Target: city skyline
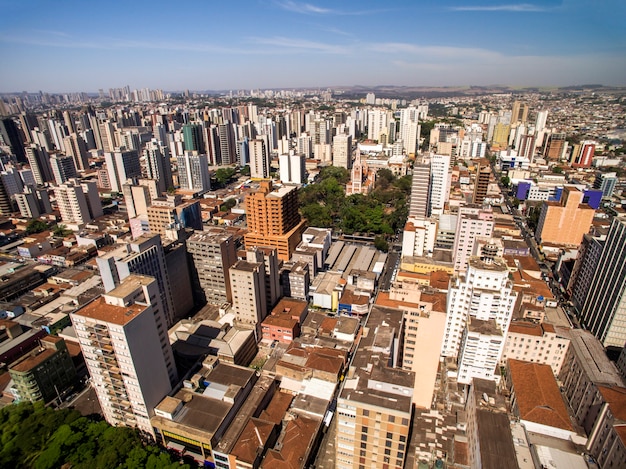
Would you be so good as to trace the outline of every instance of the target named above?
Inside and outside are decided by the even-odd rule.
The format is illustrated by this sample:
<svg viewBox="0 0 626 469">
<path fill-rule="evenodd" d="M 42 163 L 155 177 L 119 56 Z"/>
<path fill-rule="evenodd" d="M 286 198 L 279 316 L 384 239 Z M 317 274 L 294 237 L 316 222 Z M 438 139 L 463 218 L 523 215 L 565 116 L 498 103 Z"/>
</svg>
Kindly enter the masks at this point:
<svg viewBox="0 0 626 469">
<path fill-rule="evenodd" d="M 523 86 L 561 86 L 587 84 L 626 85 L 626 35 L 619 23 L 626 13 L 626 5 L 616 0 L 601 3 L 577 0 L 524 2 L 481 0 L 467 2 L 448 0 L 428 6 L 402 0 L 389 6 L 372 1 L 350 2 L 271 0 L 256 0 L 245 4 L 211 4 L 195 1 L 176 9 L 164 2 L 110 2 L 105 9 L 101 4 L 69 1 L 58 4 L 38 0 L 19 2 L 0 1 L 5 21 L 0 29 L 0 56 L 5 68 L 0 92 L 42 91 L 53 92 L 94 91 L 128 85 L 134 88 L 213 90 L 363 85 L 434 86 L 500 85 Z"/>
</svg>

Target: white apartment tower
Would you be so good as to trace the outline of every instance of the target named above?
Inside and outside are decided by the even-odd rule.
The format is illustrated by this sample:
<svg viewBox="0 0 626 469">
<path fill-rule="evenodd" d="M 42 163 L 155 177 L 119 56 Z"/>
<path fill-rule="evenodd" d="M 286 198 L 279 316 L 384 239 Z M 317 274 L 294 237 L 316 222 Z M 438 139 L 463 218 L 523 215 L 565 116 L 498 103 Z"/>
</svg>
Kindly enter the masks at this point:
<svg viewBox="0 0 626 469">
<path fill-rule="evenodd" d="M 240 260 L 233 265 L 229 270 L 230 282 L 230 286 L 232 294 L 232 304 L 235 315 L 235 324 L 247 328 L 255 330 L 257 338 L 261 336 L 261 323 L 267 315 L 267 311 L 265 277 L 265 264 L 262 262 L 251 262 Z"/>
<path fill-rule="evenodd" d="M 177 157 L 179 183 L 182 189 L 194 192 L 204 193 L 210 190 L 210 175 L 208 167 L 208 155 L 201 155 L 196 152 L 185 151 L 182 156 Z"/>
<path fill-rule="evenodd" d="M 154 408 L 170 391 L 177 378 L 173 355 L 167 335 L 167 328 L 163 310 L 158 300 L 158 286 L 154 278 L 132 274 L 120 286 L 83 307 L 70 315 L 95 390 L 106 421 L 114 426 L 121 425 L 135 427 L 155 436 L 149 419 L 154 413 Z"/>
<path fill-rule="evenodd" d="M 368 117 L 368 139 L 378 141 L 381 133 L 386 133 L 387 129 L 388 117 L 388 113 L 384 110 L 377 109 L 373 110 L 370 110 L 367 115 Z"/>
<path fill-rule="evenodd" d="M 167 327 L 171 327 L 176 321 L 176 309 L 173 301 L 166 261 L 160 235 L 155 235 L 143 235 L 128 243 L 120 245 L 116 249 L 96 258 L 97 263 L 105 291 L 109 292 L 116 288 L 124 279 L 132 274 L 148 275 L 156 279 L 158 286 L 158 292 L 166 320 Z"/>
<path fill-rule="evenodd" d="M 333 144 L 332 148 L 333 160 L 333 166 L 351 169 L 352 165 L 352 137 L 346 134 L 339 134 L 333 137 Z"/>
<path fill-rule="evenodd" d="M 250 174 L 251 178 L 266 179 L 270 177 L 270 155 L 264 140 L 260 139 L 254 139 L 249 142 L 250 168 Z"/>
<path fill-rule="evenodd" d="M 453 259 L 455 266 L 455 271 L 461 272 L 466 269 L 468 260 L 474 253 L 474 249 L 477 238 L 481 237 L 488 238 L 492 236 L 494 225 L 492 209 L 484 210 L 479 205 L 461 207 L 458 214 L 454 244 L 452 249 Z"/>
<path fill-rule="evenodd" d="M 445 206 L 449 198 L 450 184 L 450 165 L 451 157 L 447 155 L 442 155 L 432 154 L 430 157 L 430 167 L 431 171 L 430 178 L 430 215 L 441 215 L 444 211 Z"/>
<path fill-rule="evenodd" d="M 80 182 L 76 178 L 54 188 L 54 193 L 61 216 L 63 222 L 68 225 L 81 225 L 89 222 L 103 215 L 102 206 L 99 197 L 96 183 L 92 181 Z"/>
<path fill-rule="evenodd" d="M 447 313 L 446 324 L 441 354 L 446 357 L 459 357 L 461 342 L 470 317 L 478 321 L 495 321 L 495 326 L 500 330 L 500 338 L 498 342 L 499 352 L 495 359 L 497 364 L 504 345 L 505 335 L 511 319 L 517 295 L 513 290 L 513 285 L 509 278 L 509 272 L 504 259 L 495 257 L 498 247 L 491 245 L 483 246 L 483 252 L 481 256 L 474 256 L 469 259 L 467 273 L 451 278 L 447 300 Z"/>
</svg>

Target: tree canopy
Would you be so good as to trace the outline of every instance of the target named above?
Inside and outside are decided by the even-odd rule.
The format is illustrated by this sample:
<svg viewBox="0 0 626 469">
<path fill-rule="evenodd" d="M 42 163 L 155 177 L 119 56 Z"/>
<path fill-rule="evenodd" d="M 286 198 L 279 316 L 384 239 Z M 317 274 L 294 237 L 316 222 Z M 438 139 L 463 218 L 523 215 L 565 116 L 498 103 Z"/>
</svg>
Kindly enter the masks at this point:
<svg viewBox="0 0 626 469">
<path fill-rule="evenodd" d="M 115 467 L 131 469 L 147 468 L 158 469 L 190 468 L 189 464 L 182 466 L 169 455 L 155 446 L 144 444 L 136 430 L 125 427 L 112 427 L 104 421 L 82 417 L 78 411 L 67 409 L 55 410 L 40 403 L 23 402 L 0 409 L 0 467 L 44 469 L 60 468 L 65 465 L 74 469 L 107 468 Z"/>
<path fill-rule="evenodd" d="M 41 220 L 37 219 L 32 219 L 27 223 L 26 228 L 26 233 L 29 234 L 39 233 L 44 231 L 48 228 L 48 224 L 45 222 Z"/>
<path fill-rule="evenodd" d="M 301 212 L 311 226 L 331 228 L 347 234 L 360 233 L 386 236 L 392 234 L 403 227 L 408 214 L 407 201 L 407 196 L 410 191 L 411 181 L 410 175 L 398 179 L 389 169 L 378 170 L 376 188 L 368 195 L 355 194 L 346 197 L 344 187 L 345 183 L 349 180 L 349 173 L 345 168 L 327 167 L 320 172 L 319 181 L 304 188 L 300 193 Z M 380 247 L 384 245 L 379 242 Z"/>
<path fill-rule="evenodd" d="M 230 182 L 237 172 L 236 168 L 230 167 L 220 167 L 215 173 L 215 180 L 219 186 L 223 186 Z"/>
</svg>

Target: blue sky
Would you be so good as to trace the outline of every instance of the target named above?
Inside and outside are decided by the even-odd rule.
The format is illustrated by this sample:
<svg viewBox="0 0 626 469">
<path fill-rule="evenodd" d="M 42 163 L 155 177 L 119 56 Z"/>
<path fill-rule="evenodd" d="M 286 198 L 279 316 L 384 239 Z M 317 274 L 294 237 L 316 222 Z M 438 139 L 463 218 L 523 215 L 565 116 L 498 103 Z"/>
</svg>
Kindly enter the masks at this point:
<svg viewBox="0 0 626 469">
<path fill-rule="evenodd" d="M 27 91 L 70 92 L 116 87 L 206 90 L 366 85 L 455 86 L 501 84 L 516 86 L 544 86 L 588 84 L 626 85 L 626 0 L 581 0 L 518 2 L 514 0 L 350 1 L 241 0 L 237 1 L 191 0 L 174 1 L 0 0 L 0 92 Z"/>
</svg>

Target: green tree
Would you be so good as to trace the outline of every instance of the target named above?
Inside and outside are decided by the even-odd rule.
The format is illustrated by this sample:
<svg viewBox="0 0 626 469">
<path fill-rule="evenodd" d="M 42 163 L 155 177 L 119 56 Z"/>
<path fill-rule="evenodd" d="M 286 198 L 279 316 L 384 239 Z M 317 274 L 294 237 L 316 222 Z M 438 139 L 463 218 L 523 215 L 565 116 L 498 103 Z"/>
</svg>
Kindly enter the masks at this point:
<svg viewBox="0 0 626 469">
<path fill-rule="evenodd" d="M 374 244 L 375 248 L 379 250 L 384 252 L 388 252 L 389 248 L 389 245 L 385 238 L 381 236 L 376 236 L 374 240 Z"/>
<path fill-rule="evenodd" d="M 48 229 L 48 224 L 45 222 L 38 219 L 32 219 L 27 223 L 26 228 L 26 234 L 33 234 L 42 232 Z"/>
<path fill-rule="evenodd" d="M 226 212 L 230 210 L 232 208 L 237 205 L 237 203 L 236 199 L 232 198 L 231 198 L 227 200 L 220 206 L 220 210 Z"/>
<path fill-rule="evenodd" d="M 502 176 L 500 179 L 501 183 L 503 186 L 508 188 L 510 183 L 510 180 L 508 176 Z"/>
<path fill-rule="evenodd" d="M 72 233 L 72 231 L 68 229 L 67 229 L 66 225 L 62 224 L 58 224 L 53 227 L 52 232 L 54 236 L 59 237 L 64 237 Z"/>
<path fill-rule="evenodd" d="M 220 167 L 215 173 L 215 179 L 218 185 L 222 187 L 228 183 L 234 177 L 236 173 L 236 169 L 231 167 Z"/>
<path fill-rule="evenodd" d="M 249 177 L 251 173 L 250 166 L 248 165 L 244 165 L 240 170 L 240 174 L 243 176 Z"/>
</svg>

